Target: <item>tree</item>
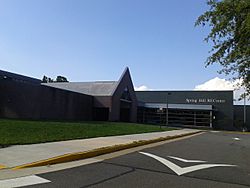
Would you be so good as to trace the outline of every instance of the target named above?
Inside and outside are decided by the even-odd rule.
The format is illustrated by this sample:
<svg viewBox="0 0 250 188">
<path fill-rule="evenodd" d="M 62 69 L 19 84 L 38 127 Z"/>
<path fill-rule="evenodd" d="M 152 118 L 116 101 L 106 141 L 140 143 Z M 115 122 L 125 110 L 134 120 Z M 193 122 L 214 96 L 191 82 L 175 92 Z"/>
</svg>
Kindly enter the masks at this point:
<svg viewBox="0 0 250 188">
<path fill-rule="evenodd" d="M 61 82 L 68 82 L 67 78 L 63 76 L 57 76 L 55 80 L 54 80 L 51 78 L 44 75 L 42 81 L 42 83 L 46 83 Z"/>
<path fill-rule="evenodd" d="M 48 81 L 47 75 L 46 77 L 44 74 L 42 81 L 42 83 L 47 83 Z"/>
<path fill-rule="evenodd" d="M 42 83 L 49 83 L 54 82 L 54 80 L 44 75 L 42 81 Z"/>
<path fill-rule="evenodd" d="M 206 62 L 206 66 L 210 65 L 214 63 L 218 63 L 223 67 L 218 73 L 224 73 L 227 75 L 232 75 L 232 79 L 238 79 L 242 80 L 241 86 L 245 87 L 247 93 L 250 97 L 250 0 L 207 0 L 207 3 L 210 9 L 200 16 L 198 18 L 196 21 L 195 26 L 201 25 L 204 26 L 208 24 L 211 30 L 205 40 L 207 42 L 211 41 L 213 45 L 211 51 L 210 50 L 211 55 L 207 58 Z"/>
<path fill-rule="evenodd" d="M 67 78 L 62 76 L 57 76 L 56 81 L 57 82 L 68 82 Z"/>
</svg>

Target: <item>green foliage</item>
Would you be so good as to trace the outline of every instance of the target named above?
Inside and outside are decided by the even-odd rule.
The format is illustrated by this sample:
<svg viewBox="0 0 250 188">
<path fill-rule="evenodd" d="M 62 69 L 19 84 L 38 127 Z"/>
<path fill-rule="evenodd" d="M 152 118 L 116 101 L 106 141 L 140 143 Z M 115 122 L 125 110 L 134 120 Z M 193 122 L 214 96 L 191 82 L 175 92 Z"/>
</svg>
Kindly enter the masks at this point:
<svg viewBox="0 0 250 188">
<path fill-rule="evenodd" d="M 121 135 L 142 133 L 172 130 L 174 129 L 169 128 L 160 128 L 159 126 L 130 123 L 106 122 L 60 122 L 38 121 L 32 121 L 10 120 L 0 119 L 0 147 L 16 144 L 27 144 L 48 142 L 57 141 L 76 139 L 80 139 L 98 137 L 104 136 Z"/>
<path fill-rule="evenodd" d="M 196 26 L 199 25 L 205 26 L 206 24 L 210 27 L 211 31 L 205 39 L 206 43 L 207 42 L 211 41 L 213 45 L 211 51 L 210 50 L 211 55 L 206 59 L 206 66 L 214 63 L 218 63 L 223 66 L 219 73 L 224 73 L 227 75 L 232 74 L 234 79 L 240 79 L 243 81 L 242 84 L 246 89 L 247 92 L 250 96 L 250 0 L 207 0 L 207 4 L 211 8 L 198 18 L 195 24 Z"/>
<path fill-rule="evenodd" d="M 56 76 L 58 77 L 54 80 L 51 78 L 44 75 L 42 81 L 42 83 L 46 83 L 57 82 L 68 82 L 67 78 L 62 76 Z"/>
<path fill-rule="evenodd" d="M 47 83 L 54 82 L 54 80 L 44 75 L 42 81 L 42 83 Z"/>
<path fill-rule="evenodd" d="M 62 76 L 57 76 L 56 81 L 57 82 L 68 82 L 67 78 Z"/>
</svg>

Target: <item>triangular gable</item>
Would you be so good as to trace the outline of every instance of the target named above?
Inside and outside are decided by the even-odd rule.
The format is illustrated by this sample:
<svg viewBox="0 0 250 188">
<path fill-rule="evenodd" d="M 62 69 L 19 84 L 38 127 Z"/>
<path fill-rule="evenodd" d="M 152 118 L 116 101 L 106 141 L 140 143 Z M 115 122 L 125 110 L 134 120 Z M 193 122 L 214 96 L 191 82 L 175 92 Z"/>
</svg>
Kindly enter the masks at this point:
<svg viewBox="0 0 250 188">
<path fill-rule="evenodd" d="M 112 93 L 112 97 L 113 96 L 119 93 L 121 95 L 124 90 L 125 89 L 127 88 L 129 92 L 129 94 L 131 98 L 131 99 L 136 100 L 136 97 L 133 84 L 129 69 L 130 68 L 126 67 L 118 81 L 118 83 L 114 89 Z"/>
<path fill-rule="evenodd" d="M 121 120 L 120 116 L 121 106 L 121 101 L 125 102 L 130 103 L 130 116 L 129 121 L 134 122 L 136 122 L 137 112 L 137 100 L 132 81 L 128 67 L 126 67 L 118 82 L 117 86 L 114 90 L 112 96 L 112 108 L 111 108 L 109 120 L 112 121 L 119 121 Z M 129 95 L 129 100 L 123 99 L 123 96 L 124 92 L 128 92 L 127 95 Z"/>
</svg>

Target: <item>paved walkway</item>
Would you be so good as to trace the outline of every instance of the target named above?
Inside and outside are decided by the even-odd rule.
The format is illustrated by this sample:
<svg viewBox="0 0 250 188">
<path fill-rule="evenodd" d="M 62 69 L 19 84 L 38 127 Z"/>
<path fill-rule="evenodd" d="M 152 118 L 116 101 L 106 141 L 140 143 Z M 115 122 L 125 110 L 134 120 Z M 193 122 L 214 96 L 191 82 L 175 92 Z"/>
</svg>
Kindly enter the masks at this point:
<svg viewBox="0 0 250 188">
<path fill-rule="evenodd" d="M 82 152 L 91 150 L 103 147 L 112 146 L 120 144 L 126 144 L 134 142 L 132 141 L 149 140 L 154 139 L 162 137 L 182 135 L 182 134 L 198 132 L 200 130 L 188 129 L 183 129 L 181 130 L 177 130 L 162 132 L 150 133 L 127 135 L 121 136 L 101 137 L 89 139 L 74 140 L 57 142 L 47 143 L 42 144 L 22 145 L 18 145 L 0 149 L 0 166 L 3 165 L 9 168 L 46 159 L 66 154 L 78 152 Z"/>
</svg>

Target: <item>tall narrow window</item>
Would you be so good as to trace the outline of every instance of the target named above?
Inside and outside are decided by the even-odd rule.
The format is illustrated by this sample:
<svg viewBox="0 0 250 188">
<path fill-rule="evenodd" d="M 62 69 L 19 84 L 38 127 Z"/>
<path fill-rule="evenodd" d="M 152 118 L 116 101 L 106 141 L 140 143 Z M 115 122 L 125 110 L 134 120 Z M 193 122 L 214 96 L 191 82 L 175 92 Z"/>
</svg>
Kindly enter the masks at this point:
<svg viewBox="0 0 250 188">
<path fill-rule="evenodd" d="M 129 91 L 127 87 L 126 87 L 123 92 L 121 98 L 122 99 L 126 100 L 131 101 L 131 99 Z"/>
</svg>

